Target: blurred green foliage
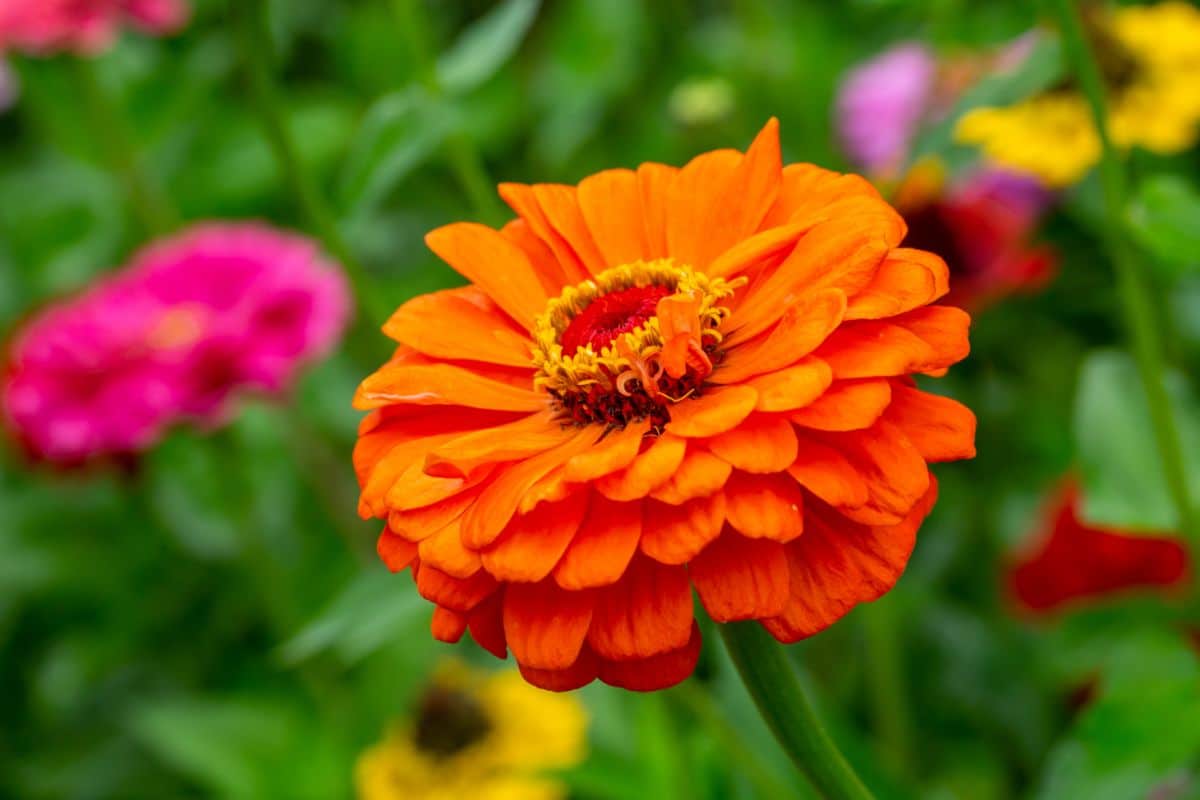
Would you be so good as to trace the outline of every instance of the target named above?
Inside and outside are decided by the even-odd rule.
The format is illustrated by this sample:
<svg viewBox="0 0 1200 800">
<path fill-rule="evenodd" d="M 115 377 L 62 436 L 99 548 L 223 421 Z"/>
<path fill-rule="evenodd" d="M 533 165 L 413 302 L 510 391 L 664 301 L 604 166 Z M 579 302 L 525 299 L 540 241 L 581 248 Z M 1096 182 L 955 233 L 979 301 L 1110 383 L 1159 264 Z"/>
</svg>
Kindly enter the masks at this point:
<svg viewBox="0 0 1200 800">
<path fill-rule="evenodd" d="M 0 477 L 0 796 L 27 798 L 347 798 L 354 756 L 408 709 L 435 661 L 453 652 L 428 637 L 428 609 L 403 576 L 390 576 L 372 555 L 375 525 L 358 522 L 349 455 L 357 419 L 348 404 L 357 380 L 388 352 L 384 337 L 313 368 L 286 401 L 255 400 L 223 431 L 177 431 L 132 469 L 63 474 L 29 465 L 7 448 Z M 1096 187 L 1089 181 L 1069 192 L 1042 234 L 1064 254 L 1060 277 L 1042 294 L 1010 300 L 976 320 L 972 357 L 937 385 L 979 413 L 978 459 L 941 468 L 942 496 L 904 580 L 887 599 L 795 649 L 838 740 L 881 798 L 1139 798 L 1166 781 L 1164 798 L 1200 797 L 1200 678 L 1195 655 L 1175 633 L 1178 615 L 1153 603 L 1125 604 L 1034 627 L 1015 618 L 999 581 L 1008 552 L 1031 527 L 1046 489 L 1069 469 L 1081 470 L 1096 520 L 1163 527 L 1172 523 L 1132 366 L 1124 355 L 1110 272 L 1096 238 Z M 595 170 L 653 160 L 681 163 L 705 148 L 745 145 L 769 115 L 781 118 L 785 158 L 845 168 L 831 131 L 832 97 L 841 71 L 900 38 L 922 38 L 951 53 L 1002 42 L 1035 22 L 1033 5 L 1009 0 L 849 0 L 845 2 L 576 0 L 508 1 L 277 0 L 272 7 L 282 91 L 302 161 L 320 180 L 352 248 L 390 304 L 456 280 L 420 243 L 425 230 L 458 218 L 494 220 L 499 208 L 472 180 L 575 181 Z M 197 0 L 192 25 L 177 38 L 128 38 L 92 65 L 102 89 L 115 98 L 147 172 L 185 220 L 249 216 L 304 227 L 251 107 L 224 1 Z M 25 90 L 18 106 L 0 118 L 0 330 L 119 264 L 145 237 L 112 175 L 69 59 L 13 58 Z M 580 693 L 592 714 L 593 759 L 565 776 L 579 798 L 704 798 L 806 796 L 804 786 L 765 730 L 711 635 L 695 684 L 649 698 L 593 686 Z M 1194 153 L 1170 160 L 1134 155 L 1139 191 L 1130 215 L 1165 307 L 1171 359 L 1190 374 L 1200 361 L 1199 162 Z M 882 612 L 901 649 L 910 754 L 891 766 L 879 747 L 863 615 Z M 921 146 L 962 159 L 945 141 L 954 114 L 988 99 L 1017 96 L 1054 79 L 1058 54 L 1049 51 L 1008 81 L 982 84 Z M 718 86 L 719 101 L 698 115 L 680 114 L 677 91 L 695 83 Z M 1176 392 L 1194 458 L 1199 407 L 1182 374 Z M 1096 699 L 1081 712 L 1070 698 L 1092 681 Z"/>
</svg>

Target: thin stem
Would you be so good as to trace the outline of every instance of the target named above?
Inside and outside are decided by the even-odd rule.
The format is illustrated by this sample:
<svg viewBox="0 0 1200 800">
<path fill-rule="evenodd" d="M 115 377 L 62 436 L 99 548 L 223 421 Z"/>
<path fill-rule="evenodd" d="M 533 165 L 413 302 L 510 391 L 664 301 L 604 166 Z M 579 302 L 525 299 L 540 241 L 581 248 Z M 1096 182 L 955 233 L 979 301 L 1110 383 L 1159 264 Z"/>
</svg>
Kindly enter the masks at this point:
<svg viewBox="0 0 1200 800">
<path fill-rule="evenodd" d="M 792 800 L 798 797 L 806 799 L 816 797 L 814 790 L 806 783 L 791 787 L 777 776 L 752 748 L 746 744 L 742 735 L 716 707 L 708 690 L 694 678 L 673 689 L 670 694 L 719 740 L 720 745 L 753 786 L 757 795 L 765 800 Z"/>
<path fill-rule="evenodd" d="M 498 223 L 504 219 L 505 215 L 481 154 L 471 139 L 461 133 L 453 133 L 446 139 L 445 152 L 448 164 L 456 180 L 468 198 L 476 214 L 487 222 Z M 445 96 L 437 75 L 437 67 L 430 43 L 429 29 L 420 0 L 393 0 L 392 7 L 397 24 L 416 63 L 420 82 L 433 98 Z"/>
<path fill-rule="evenodd" d="M 231 7 L 236 18 L 240 47 L 250 81 L 256 107 L 269 142 L 290 189 L 308 223 L 327 249 L 341 264 L 352 283 L 359 306 L 370 318 L 371 326 L 382 324 L 390 315 L 390 310 L 373 286 L 370 276 L 348 248 L 329 208 L 299 156 L 288 125 L 286 115 L 276 89 L 273 73 L 273 45 L 268 25 L 266 0 L 231 0 Z"/>
<path fill-rule="evenodd" d="M 1114 264 L 1123 315 L 1131 338 L 1133 352 L 1148 401 L 1154 432 L 1169 490 L 1176 508 L 1182 532 L 1189 536 L 1200 536 L 1190 495 L 1185 464 L 1176 421 L 1164 380 L 1164 360 L 1156 311 L 1144 273 L 1140 268 L 1126 230 L 1127 189 L 1123 158 L 1112 142 L 1109 132 L 1105 90 L 1101 72 L 1085 33 L 1079 14 L 1072 0 L 1053 0 L 1053 6 L 1063 38 L 1065 49 L 1086 95 L 1103 148 L 1100 169 L 1107 222 L 1102 233 Z"/>
<path fill-rule="evenodd" d="M 720 630 L 727 649 L 759 711 L 785 751 L 821 792 L 831 800 L 872 800 L 873 796 L 861 781 L 830 738 L 809 702 L 781 647 L 756 622 L 721 624 Z"/>
<path fill-rule="evenodd" d="M 174 210 L 161 191 L 148 177 L 142 168 L 122 115 L 114 106 L 112 100 L 96 76 L 92 59 L 77 58 L 72 60 L 73 71 L 88 114 L 111 170 L 122 183 L 133 210 L 146 233 L 155 236 L 168 232 L 178 221 Z"/>
<path fill-rule="evenodd" d="M 913 740 L 911 717 L 907 701 L 907 686 L 905 681 L 899 637 L 892 602 L 885 598 L 863 607 L 860 613 L 864 627 L 867 657 L 867 677 L 874 715 L 874 721 L 882 752 L 895 773 L 902 777 L 909 777 L 915 770 L 915 761 L 910 744 Z"/>
</svg>

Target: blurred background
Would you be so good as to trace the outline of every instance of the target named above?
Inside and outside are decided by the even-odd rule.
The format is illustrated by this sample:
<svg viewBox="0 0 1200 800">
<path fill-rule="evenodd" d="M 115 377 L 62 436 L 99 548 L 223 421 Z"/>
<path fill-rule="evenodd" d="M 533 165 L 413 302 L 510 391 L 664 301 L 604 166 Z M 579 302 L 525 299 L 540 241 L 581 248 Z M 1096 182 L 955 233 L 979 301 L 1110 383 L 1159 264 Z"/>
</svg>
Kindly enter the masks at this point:
<svg viewBox="0 0 1200 800">
<path fill-rule="evenodd" d="M 1054 36 L 1041 36 L 1013 66 L 992 57 L 1039 23 L 1037 4 L 1007 0 L 847 0 L 843 2 L 575 0 L 516 2 L 389 0 L 277 0 L 269 4 L 269 52 L 248 63 L 245 23 L 220 0 L 194 0 L 187 22 L 166 34 L 130 30 L 85 56 L 8 48 L 6 110 L 0 113 L 0 337 L 10 343 L 39 311 L 115 270 L 156 235 L 130 181 L 131 169 L 175 230 L 205 219 L 253 219 L 331 240 L 309 212 L 313 198 L 345 243 L 330 259 L 354 261 L 373 299 L 332 355 L 311 359 L 281 391 L 241 391 L 218 421 L 174 425 L 142 452 L 63 466 L 29 453 L 17 431 L 0 448 L 0 796 L 19 798 L 353 798 L 356 761 L 389 730 L 411 726 L 439 664 L 451 658 L 497 669 L 474 645 L 442 646 L 428 635 L 430 606 L 374 556 L 377 524 L 360 522 L 350 454 L 359 417 L 349 406 L 356 383 L 390 353 L 379 312 L 458 279 L 422 245 L 424 232 L 455 219 L 506 220 L 492 186 L 502 180 L 575 182 L 597 170 L 654 160 L 679 165 L 705 149 L 746 146 L 770 115 L 780 118 L 785 160 L 868 172 L 840 133 L 837 96 L 849 69 L 901 42 L 921 43 L 953 89 L 917 127 L 900 162 L 872 172 L 885 192 L 919 210 L 925 167 L 949 184 L 978 165 L 978 151 L 954 141 L 954 122 L 972 107 L 1012 102 L 1065 80 Z M 1077 485 L 1087 523 L 1160 542 L 1177 530 L 1103 244 L 1099 186 L 1094 174 L 1049 192 L 1020 236 L 1053 256 L 1037 280 L 1000 282 L 967 302 L 975 313 L 972 356 L 935 385 L 979 414 L 978 459 L 938 467 L 942 495 L 897 590 L 792 651 L 836 738 L 881 798 L 1200 798 L 1200 671 L 1186 631 L 1199 621 L 1183 567 L 1127 582 L 1170 585 L 1124 591 L 1122 575 L 1067 590 L 1100 545 L 1078 537 L 1051 567 L 1018 569 L 1057 523 L 1055 498 Z M 586 760 L 555 769 L 562 790 L 579 799 L 812 797 L 763 726 L 712 635 L 695 678 L 678 688 L 646 697 L 595 685 L 576 694 L 588 717 Z M 1130 224 L 1157 307 L 1193 487 L 1200 487 L 1200 412 L 1192 376 L 1200 358 L 1200 160 L 1194 148 L 1170 155 L 1132 151 Z M 275 95 L 298 165 L 283 169 L 254 79 L 274 71 Z M 954 235 L 923 216 L 953 267 Z"/>
</svg>

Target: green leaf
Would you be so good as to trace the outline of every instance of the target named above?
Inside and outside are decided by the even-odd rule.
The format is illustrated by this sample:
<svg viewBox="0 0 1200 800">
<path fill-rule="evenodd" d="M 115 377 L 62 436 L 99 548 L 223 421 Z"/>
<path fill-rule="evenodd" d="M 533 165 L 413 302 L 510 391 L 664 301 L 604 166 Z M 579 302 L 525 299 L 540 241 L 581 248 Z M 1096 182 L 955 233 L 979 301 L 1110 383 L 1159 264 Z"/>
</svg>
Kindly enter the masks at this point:
<svg viewBox="0 0 1200 800">
<path fill-rule="evenodd" d="M 408 582 L 379 566 L 357 576 L 346 587 L 321 613 L 281 647 L 280 653 L 285 663 L 296 664 L 326 651 L 334 651 L 345 664 L 352 664 L 364 658 L 428 618 L 430 607 Z"/>
<path fill-rule="evenodd" d="M 1092 353 L 1082 367 L 1076 403 L 1074 428 L 1085 491 L 1083 517 L 1092 523 L 1136 531 L 1158 532 L 1178 530 L 1179 521 L 1167 487 L 1144 391 L 1134 361 L 1127 353 L 1105 350 Z M 1166 381 L 1180 433 L 1193 497 L 1200 491 L 1200 425 L 1195 398 L 1182 375 L 1169 373 Z"/>
<path fill-rule="evenodd" d="M 456 126 L 457 117 L 451 106 L 434 98 L 424 89 L 416 86 L 385 96 L 374 103 L 366 114 L 352 143 L 340 178 L 339 201 L 347 216 L 360 216 L 377 206 L 396 185 L 433 155 Z"/>
<path fill-rule="evenodd" d="M 467 28 L 438 60 L 437 69 L 438 82 L 444 90 L 452 94 L 465 93 L 479 86 L 495 74 L 515 53 L 535 19 L 541 0 L 506 0 Z"/>
<path fill-rule="evenodd" d="M 1170 631 L 1145 631 L 1130 634 L 1110 648 L 1104 667 L 1099 698 L 1086 709 L 1067 738 L 1052 751 L 1036 797 L 1046 800 L 1115 800 L 1154 796 L 1154 789 L 1179 780 L 1200 750 L 1200 663 L 1184 638 Z"/>
<path fill-rule="evenodd" d="M 1186 179 L 1173 175 L 1158 175 L 1142 182 L 1129 210 L 1130 228 L 1138 242 L 1175 276 L 1200 270 L 1200 194 Z"/>
<path fill-rule="evenodd" d="M 212 790 L 217 796 L 232 798 L 262 797 L 266 782 L 264 761 L 276 760 L 287 749 L 290 731 L 295 725 L 294 715 L 285 707 L 262 700 L 220 700 L 178 699 L 147 704 L 132 714 L 130 724 L 134 736 L 161 761 Z"/>
</svg>

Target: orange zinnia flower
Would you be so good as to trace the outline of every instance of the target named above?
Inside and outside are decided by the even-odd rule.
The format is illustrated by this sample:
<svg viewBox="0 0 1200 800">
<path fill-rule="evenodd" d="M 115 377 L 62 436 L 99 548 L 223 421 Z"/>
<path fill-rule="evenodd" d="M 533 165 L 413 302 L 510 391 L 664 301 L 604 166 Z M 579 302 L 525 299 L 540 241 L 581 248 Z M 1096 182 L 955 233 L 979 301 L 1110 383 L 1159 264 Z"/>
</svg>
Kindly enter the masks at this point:
<svg viewBox="0 0 1200 800">
<path fill-rule="evenodd" d="M 361 384 L 355 406 L 372 412 L 363 422 L 355 454 L 363 516 L 387 519 L 378 550 L 391 570 L 412 568 L 420 594 L 435 604 L 433 635 L 454 642 L 466 632 L 500 658 L 511 649 L 527 681 L 548 689 L 571 690 L 595 679 L 634 690 L 664 689 L 691 674 L 700 648 L 691 588 L 716 622 L 757 619 L 778 639 L 789 643 L 821 631 L 855 606 L 888 592 L 903 570 L 936 490 L 926 463 L 973 456 L 974 417 L 963 405 L 916 389 L 911 373 L 939 375 L 968 353 L 966 313 L 929 304 L 948 291 L 948 267 L 934 254 L 900 247 L 906 224 L 865 180 L 803 164 L 781 166 L 777 123 L 772 119 L 747 151 L 721 150 L 701 155 L 682 168 L 653 164 L 592 175 L 577 186 L 505 184 L 499 191 L 519 216 L 498 231 L 472 222 L 449 225 L 429 233 L 426 243 L 472 285 L 417 297 L 400 308 L 383 329 L 400 344 L 392 360 Z"/>
</svg>

